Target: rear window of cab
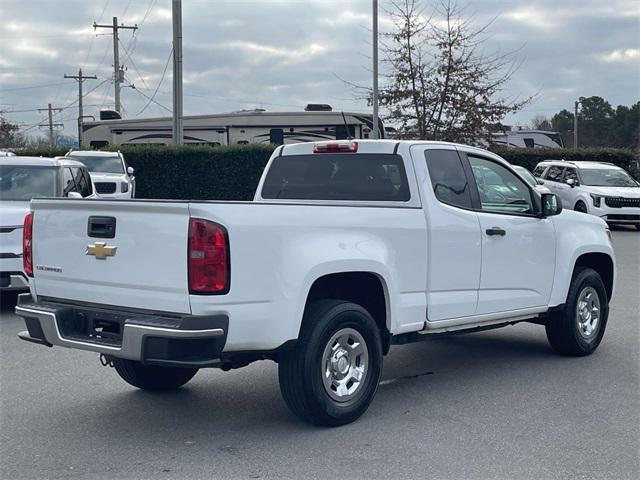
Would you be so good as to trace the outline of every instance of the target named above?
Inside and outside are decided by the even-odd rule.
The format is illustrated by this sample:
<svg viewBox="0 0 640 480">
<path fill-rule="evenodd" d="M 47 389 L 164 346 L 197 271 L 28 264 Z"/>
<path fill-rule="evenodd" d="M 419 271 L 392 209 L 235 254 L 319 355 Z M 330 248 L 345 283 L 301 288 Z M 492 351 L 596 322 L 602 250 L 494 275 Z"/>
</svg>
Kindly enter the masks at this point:
<svg viewBox="0 0 640 480">
<path fill-rule="evenodd" d="M 280 156 L 274 159 L 265 179 L 261 194 L 264 199 L 329 200 L 374 201 L 398 201 L 405 202 L 411 199 L 402 157 L 394 154 L 362 154 L 336 153 L 336 154 Z"/>
</svg>

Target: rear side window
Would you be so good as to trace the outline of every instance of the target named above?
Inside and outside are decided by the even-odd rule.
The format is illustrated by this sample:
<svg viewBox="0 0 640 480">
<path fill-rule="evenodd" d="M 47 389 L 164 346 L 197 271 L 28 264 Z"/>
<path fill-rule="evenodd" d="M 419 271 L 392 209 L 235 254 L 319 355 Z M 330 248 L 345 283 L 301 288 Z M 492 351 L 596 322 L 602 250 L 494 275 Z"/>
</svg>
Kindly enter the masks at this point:
<svg viewBox="0 0 640 480">
<path fill-rule="evenodd" d="M 453 150 L 426 150 L 425 155 L 431 181 L 434 192 L 437 199 L 442 202 L 451 205 L 466 208 L 472 208 L 470 189 L 462 164 L 457 152 Z"/>
<path fill-rule="evenodd" d="M 551 167 L 550 167 L 546 175 L 546 179 L 551 181 L 560 182 L 563 172 L 564 168 L 557 166 L 553 166 Z"/>
<path fill-rule="evenodd" d="M 533 174 L 536 177 L 542 177 L 543 174 L 546 168 L 546 165 L 539 165 L 534 169 Z"/>
<path fill-rule="evenodd" d="M 84 197 L 89 197 L 92 193 L 92 186 L 88 172 L 84 169 L 80 168 L 72 168 L 74 175 L 75 183 L 77 187 L 77 191 Z"/>
<path fill-rule="evenodd" d="M 71 169 L 67 167 L 63 167 L 63 188 L 64 186 L 63 194 L 66 198 L 70 192 L 79 192 L 72 173 Z"/>
<path fill-rule="evenodd" d="M 578 182 L 578 178 L 576 169 L 572 168 L 566 168 L 564 179 L 563 179 L 565 182 L 570 179 L 575 180 L 573 181 Z"/>
<path fill-rule="evenodd" d="M 344 200 L 363 201 L 408 201 L 410 197 L 406 174 L 402 158 L 398 155 L 386 154 L 352 154 L 346 153 L 324 154 L 282 156 L 274 159 L 265 179 L 261 195 L 266 199 Z"/>
</svg>

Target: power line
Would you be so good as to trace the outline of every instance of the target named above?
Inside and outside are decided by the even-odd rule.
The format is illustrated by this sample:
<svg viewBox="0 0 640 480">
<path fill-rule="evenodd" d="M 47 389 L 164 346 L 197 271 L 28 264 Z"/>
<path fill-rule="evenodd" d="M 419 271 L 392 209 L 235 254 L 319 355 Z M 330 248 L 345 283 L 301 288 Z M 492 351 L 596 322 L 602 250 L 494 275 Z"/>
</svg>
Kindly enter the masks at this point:
<svg viewBox="0 0 640 480">
<path fill-rule="evenodd" d="M 54 147 L 54 127 L 64 127 L 63 123 L 53 123 L 53 111 L 59 111 L 62 109 L 52 107 L 50 102 L 46 110 L 48 113 L 48 121 L 49 139 L 49 143 L 50 147 Z M 40 109 L 41 111 L 46 109 Z M 45 124 L 40 126 L 46 126 Z"/>
<path fill-rule="evenodd" d="M 94 29 L 101 28 L 111 29 L 113 37 L 114 61 L 113 68 L 114 66 L 114 81 L 115 103 L 115 109 L 119 114 L 121 110 L 120 93 L 120 84 L 123 80 L 124 72 L 119 60 L 119 44 L 118 31 L 122 29 L 137 30 L 138 26 L 137 25 L 129 26 L 122 24 L 118 25 L 118 21 L 117 17 L 113 17 L 113 23 L 110 25 L 102 25 L 95 22 L 93 25 Z M 131 0 L 130 0 L 124 13 L 128 10 Z"/>
<path fill-rule="evenodd" d="M 2 112 L 3 114 L 16 113 L 23 113 L 39 111 L 44 110 L 40 108 L 29 108 L 31 109 L 15 110 L 5 110 Z M 68 107 L 62 107 L 54 109 L 55 110 L 64 110 L 72 107 L 70 106 L 66 106 Z M 85 106 L 89 106 L 94 107 L 102 105 L 100 104 L 85 104 Z M 85 94 L 85 98 L 88 93 L 91 93 L 91 91 Z M 102 82 L 101 85 L 105 83 L 106 82 Z"/>
<path fill-rule="evenodd" d="M 91 39 L 89 47 L 83 63 L 81 68 L 85 68 L 87 62 L 93 47 L 94 41 L 96 37 L 95 33 L 94 35 L 91 36 Z M 109 4 L 110 0 L 107 0 L 97 21 L 100 22 Z"/>
<path fill-rule="evenodd" d="M 165 64 L 164 69 L 162 75 L 154 92 L 149 101 L 142 109 L 142 110 L 135 115 L 136 117 L 142 114 L 147 108 L 154 99 L 165 77 L 166 72 L 171 59 L 173 54 L 173 49 L 171 49 L 169 55 Z M 170 111 L 172 110 L 166 109 Z"/>
<path fill-rule="evenodd" d="M 83 114 L 83 106 L 82 102 L 83 96 L 83 91 L 82 89 L 84 81 L 90 79 L 97 79 L 97 76 L 94 75 L 90 76 L 86 76 L 82 74 L 82 69 L 79 69 L 78 75 L 69 75 L 65 74 L 63 78 L 70 79 L 75 79 L 78 83 L 78 146 L 82 146 L 82 136 Z"/>
<path fill-rule="evenodd" d="M 130 61 L 134 70 L 146 88 L 149 89 L 149 87 L 138 69 L 136 64 L 133 60 L 133 59 L 129 54 L 128 58 Z M 126 48 L 122 42 L 119 43 L 125 48 L 125 55 L 127 51 Z"/>
<path fill-rule="evenodd" d="M 3 92 L 14 91 L 31 89 L 44 88 L 52 87 L 61 85 L 65 85 L 66 83 L 62 82 L 64 83 L 46 84 L 37 85 L 22 87 L 18 87 L 5 89 L 1 89 L 0 91 Z"/>
<path fill-rule="evenodd" d="M 141 95 L 149 101 L 149 103 L 153 103 L 157 105 L 171 113 L 173 111 L 164 105 L 156 101 L 154 98 L 147 95 L 140 89 L 131 84 L 132 89 Z M 135 115 L 135 116 L 139 115 L 139 113 Z M 144 107 L 143 110 L 144 112 Z"/>
<path fill-rule="evenodd" d="M 127 56 L 124 61 L 123 64 L 127 63 L 134 51 L 137 46 L 137 41 L 140 32 L 144 24 L 154 7 L 157 0 L 150 0 L 147 9 L 144 14 L 142 19 L 138 25 L 138 30 L 134 31 L 132 36 L 125 48 Z"/>
</svg>

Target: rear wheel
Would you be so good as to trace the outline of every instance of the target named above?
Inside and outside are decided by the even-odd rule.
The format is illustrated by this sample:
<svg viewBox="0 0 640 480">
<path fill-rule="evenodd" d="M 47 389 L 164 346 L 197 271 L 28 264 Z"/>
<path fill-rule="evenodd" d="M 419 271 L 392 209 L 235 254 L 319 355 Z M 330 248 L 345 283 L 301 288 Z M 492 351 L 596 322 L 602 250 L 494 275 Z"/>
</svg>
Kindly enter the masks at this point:
<svg viewBox="0 0 640 480">
<path fill-rule="evenodd" d="M 382 368 L 382 345 L 379 328 L 369 313 L 359 305 L 341 300 L 324 300 L 313 303 L 306 309 L 300 336 L 295 349 L 282 357 L 279 362 L 279 383 L 284 400 L 291 411 L 301 419 L 318 425 L 335 426 L 349 423 L 357 419 L 366 411 L 376 392 Z"/>
<path fill-rule="evenodd" d="M 581 201 L 578 201 L 575 206 L 574 209 L 576 211 L 583 213 L 588 213 L 587 207 L 585 203 Z"/>
<path fill-rule="evenodd" d="M 553 349 L 560 354 L 572 356 L 582 356 L 591 354 L 599 345 L 604 334 L 608 317 L 608 300 L 606 291 L 600 275 L 594 270 L 589 268 L 579 268 L 574 274 L 565 306 L 563 310 L 551 315 L 546 324 L 546 331 L 548 339 Z"/>
<path fill-rule="evenodd" d="M 144 390 L 170 390 L 178 388 L 186 383 L 194 377 L 198 370 L 197 368 L 187 368 L 165 367 L 150 365 L 145 365 L 140 362 L 136 361 L 117 358 L 113 358 L 113 364 L 115 369 L 122 379 L 131 385 Z"/>
</svg>

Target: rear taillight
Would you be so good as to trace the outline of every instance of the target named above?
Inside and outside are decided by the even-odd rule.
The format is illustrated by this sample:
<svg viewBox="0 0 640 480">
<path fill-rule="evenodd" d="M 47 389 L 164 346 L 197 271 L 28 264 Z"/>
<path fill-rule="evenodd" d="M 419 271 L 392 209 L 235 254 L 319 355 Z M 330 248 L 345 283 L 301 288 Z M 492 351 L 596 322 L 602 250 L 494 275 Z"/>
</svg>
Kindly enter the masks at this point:
<svg viewBox="0 0 640 480">
<path fill-rule="evenodd" d="M 202 219 L 191 219 L 189 227 L 188 252 L 188 265 L 189 287 L 190 293 L 199 294 L 223 294 L 229 291 L 230 276 L 228 236 L 226 230 L 221 225 Z"/>
<path fill-rule="evenodd" d="M 31 277 L 33 276 L 33 257 L 32 246 L 33 224 L 33 215 L 34 214 L 30 213 L 25 216 L 23 231 L 23 269 L 26 274 Z"/>
<path fill-rule="evenodd" d="M 314 145 L 313 153 L 356 153 L 358 149 L 358 143 L 354 141 L 348 141 L 346 142 L 333 142 L 319 143 Z"/>
</svg>

